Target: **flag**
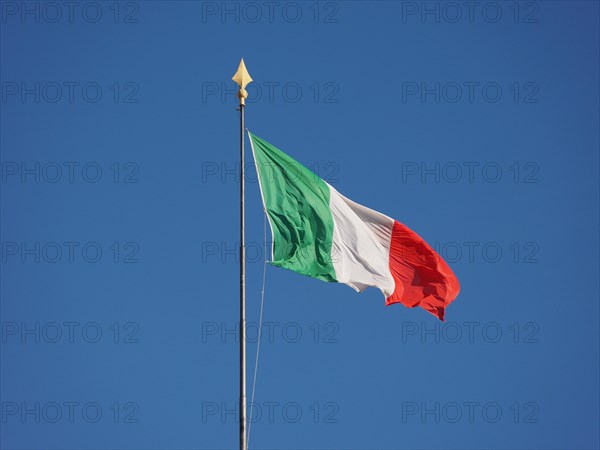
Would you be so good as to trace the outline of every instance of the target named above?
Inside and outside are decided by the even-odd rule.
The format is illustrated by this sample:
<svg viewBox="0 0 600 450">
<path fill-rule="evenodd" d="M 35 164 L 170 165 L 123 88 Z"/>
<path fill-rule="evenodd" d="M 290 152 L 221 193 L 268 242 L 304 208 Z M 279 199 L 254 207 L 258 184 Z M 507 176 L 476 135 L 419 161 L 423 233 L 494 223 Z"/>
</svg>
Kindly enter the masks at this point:
<svg viewBox="0 0 600 450">
<path fill-rule="evenodd" d="M 325 181 L 271 144 L 248 131 L 257 169 L 261 194 L 272 232 L 272 265 L 284 268 L 325 281 L 343 283 L 360 292 L 369 287 L 376 287 L 385 295 L 387 305 L 400 303 L 408 307 L 420 306 L 443 321 L 445 308 L 457 297 L 460 288 L 458 280 L 447 264 L 421 237 L 404 225 L 385 215 L 354 202 L 341 194 Z"/>
</svg>

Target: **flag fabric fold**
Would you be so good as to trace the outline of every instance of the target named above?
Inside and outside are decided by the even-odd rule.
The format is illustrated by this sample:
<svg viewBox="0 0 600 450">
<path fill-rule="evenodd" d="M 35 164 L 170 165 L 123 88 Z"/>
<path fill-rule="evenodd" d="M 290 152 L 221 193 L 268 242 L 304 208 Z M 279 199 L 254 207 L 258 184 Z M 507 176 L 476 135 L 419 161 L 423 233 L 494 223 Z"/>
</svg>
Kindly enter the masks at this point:
<svg viewBox="0 0 600 450">
<path fill-rule="evenodd" d="M 307 168 L 268 142 L 248 132 L 256 165 L 262 199 L 272 232 L 272 265 L 284 268 L 325 281 L 343 283 L 360 292 L 369 287 L 376 287 L 385 295 L 387 305 L 400 303 L 408 307 L 420 306 L 443 321 L 445 309 L 457 296 L 460 289 L 458 280 L 444 260 L 417 234 L 404 225 L 385 215 L 350 200 Z"/>
</svg>

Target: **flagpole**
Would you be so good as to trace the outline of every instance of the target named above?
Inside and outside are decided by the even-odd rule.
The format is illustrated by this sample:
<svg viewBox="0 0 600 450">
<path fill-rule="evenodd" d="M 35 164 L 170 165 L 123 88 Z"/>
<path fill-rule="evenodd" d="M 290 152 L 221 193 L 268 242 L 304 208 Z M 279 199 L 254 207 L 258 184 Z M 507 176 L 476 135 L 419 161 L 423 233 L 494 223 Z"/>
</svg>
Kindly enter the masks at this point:
<svg viewBox="0 0 600 450">
<path fill-rule="evenodd" d="M 244 187 L 245 183 L 244 172 L 244 158 L 245 100 L 248 96 L 245 86 L 252 81 L 252 80 L 246 69 L 243 59 L 242 59 L 236 73 L 232 78 L 240 87 L 238 94 L 239 101 L 240 123 L 240 231 L 240 317 L 239 321 L 240 327 L 240 385 L 239 408 L 239 424 L 240 450 L 247 450 L 246 417 L 247 406 L 246 401 L 246 316 L 245 306 L 246 301 L 245 294 L 245 228 Z"/>
<path fill-rule="evenodd" d="M 240 159 L 241 163 L 240 172 L 240 196 L 241 200 L 240 205 L 240 402 L 240 450 L 247 450 L 246 435 L 246 331 L 245 308 L 245 234 L 244 185 L 244 114 L 245 106 L 243 102 L 243 97 L 240 96 Z"/>
</svg>

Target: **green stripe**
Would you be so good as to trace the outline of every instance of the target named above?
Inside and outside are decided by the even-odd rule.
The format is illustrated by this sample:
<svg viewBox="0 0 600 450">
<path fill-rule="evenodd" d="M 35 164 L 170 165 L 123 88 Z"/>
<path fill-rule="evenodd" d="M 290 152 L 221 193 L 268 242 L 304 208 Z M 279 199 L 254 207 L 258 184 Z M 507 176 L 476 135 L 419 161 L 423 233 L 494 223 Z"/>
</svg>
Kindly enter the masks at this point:
<svg viewBox="0 0 600 450">
<path fill-rule="evenodd" d="M 329 205 L 330 193 L 328 185 L 311 171 L 272 145 L 249 132 L 252 142 L 255 161 L 257 165 L 262 195 L 273 232 L 273 265 L 291 270 L 304 275 L 331 282 L 337 281 L 331 258 L 331 250 L 333 234 L 333 220 Z"/>
</svg>

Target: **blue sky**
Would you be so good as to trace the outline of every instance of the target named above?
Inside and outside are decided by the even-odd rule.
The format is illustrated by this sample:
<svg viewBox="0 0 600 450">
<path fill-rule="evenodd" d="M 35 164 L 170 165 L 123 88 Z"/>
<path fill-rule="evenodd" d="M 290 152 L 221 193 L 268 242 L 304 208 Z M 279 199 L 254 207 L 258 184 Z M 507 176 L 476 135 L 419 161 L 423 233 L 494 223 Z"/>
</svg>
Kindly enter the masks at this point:
<svg viewBox="0 0 600 450">
<path fill-rule="evenodd" d="M 167 1 L 54 3 L 1 1 L 1 133 L 1 396 L 0 447 L 10 449 L 224 449 L 237 447 L 238 346 L 235 335 L 238 312 L 238 119 L 232 77 L 242 55 L 253 78 L 246 116 L 248 128 L 308 166 L 346 196 L 404 222 L 440 251 L 458 276 L 462 289 L 441 323 L 422 309 L 388 306 L 375 288 L 358 295 L 346 286 L 320 282 L 272 267 L 267 267 L 263 335 L 250 447 L 260 449 L 599 448 L 598 172 L 599 164 L 599 10 L 597 2 L 482 2 L 471 7 L 461 2 L 219 2 Z M 255 174 L 250 168 L 247 194 L 249 382 L 251 386 L 264 257 L 264 218 Z"/>
</svg>

